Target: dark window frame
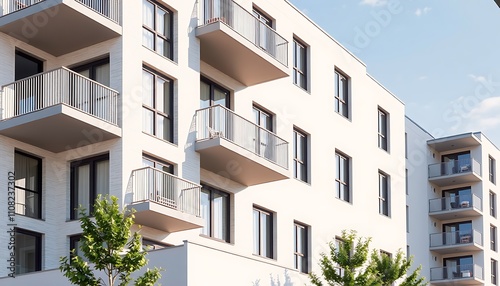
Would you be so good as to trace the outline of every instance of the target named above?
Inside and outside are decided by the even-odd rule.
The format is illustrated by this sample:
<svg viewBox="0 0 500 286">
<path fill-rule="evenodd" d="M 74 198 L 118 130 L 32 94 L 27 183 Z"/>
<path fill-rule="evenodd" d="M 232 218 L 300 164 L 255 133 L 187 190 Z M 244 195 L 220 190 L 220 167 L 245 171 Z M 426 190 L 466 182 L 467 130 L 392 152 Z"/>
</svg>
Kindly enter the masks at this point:
<svg viewBox="0 0 500 286">
<path fill-rule="evenodd" d="M 158 54 L 171 60 L 173 60 L 174 52 L 174 12 L 170 9 L 154 0 L 143 0 L 143 2 L 147 2 L 151 3 L 154 7 L 154 18 L 153 20 L 155 28 L 153 29 L 144 24 L 144 19 L 142 19 L 142 28 L 153 35 L 154 39 L 153 40 L 153 49 L 151 49 L 142 43 L 143 46 L 153 51 Z M 157 31 L 157 10 L 160 9 L 170 15 L 169 20 L 170 33 L 170 37 L 164 35 Z M 170 49 L 164 54 L 160 54 L 157 49 L 157 44 L 158 38 L 160 38 L 169 44 Z M 141 6 L 142 10 L 144 8 Z"/>
<path fill-rule="evenodd" d="M 381 171 L 378 172 L 379 180 L 379 210 L 379 214 L 389 217 L 390 217 L 390 176 L 387 174 Z"/>
<path fill-rule="evenodd" d="M 491 183 L 496 184 L 496 160 L 491 156 L 489 156 L 489 180 Z"/>
<path fill-rule="evenodd" d="M 152 162 L 153 164 L 152 168 L 160 170 L 168 173 L 174 175 L 174 172 L 175 164 L 169 162 L 158 158 L 148 154 L 142 153 L 143 164 L 145 160 Z M 167 171 L 163 170 L 164 169 L 159 167 L 166 167 L 167 169 Z"/>
<path fill-rule="evenodd" d="M 77 73 L 79 73 L 85 70 L 89 70 L 89 79 L 96 81 L 96 71 L 98 67 L 108 64 L 110 64 L 110 60 L 108 55 L 107 57 L 93 61 L 83 64 L 78 65 L 71 68 L 71 70 Z"/>
<path fill-rule="evenodd" d="M 142 104 L 142 108 L 147 110 L 153 113 L 153 134 L 151 134 L 147 131 L 145 131 L 143 125 L 143 132 L 150 135 L 154 136 L 159 139 L 164 140 L 171 143 L 174 143 L 174 129 L 175 125 L 174 106 L 174 80 L 155 70 L 147 67 L 143 67 L 143 74 L 145 72 L 153 75 L 153 85 L 152 89 L 153 97 L 153 106 L 146 105 L 143 99 Z M 157 102 L 157 82 L 158 78 L 168 83 L 169 100 L 169 110 L 165 111 L 169 113 L 162 112 L 158 109 Z M 159 131 L 158 128 L 158 116 L 164 117 L 169 123 L 169 128 L 170 132 L 168 134 L 164 134 L 163 138 L 158 136 Z M 168 99 L 164 97 L 163 100 L 165 101 Z"/>
<path fill-rule="evenodd" d="M 352 202 L 351 185 L 351 158 L 345 154 L 337 150 L 335 153 L 335 164 L 336 170 L 335 175 L 336 197 L 341 200 L 351 203 Z M 341 172 L 341 165 L 344 172 L 344 178 L 340 178 Z M 342 193 L 340 186 L 342 186 L 345 188 Z M 347 193 L 345 190 L 347 188 Z M 341 163 L 344 162 L 344 164 Z"/>
<path fill-rule="evenodd" d="M 253 206 L 253 213 L 257 212 L 259 215 L 258 227 L 259 229 L 258 233 L 253 233 L 254 239 L 254 243 L 258 239 L 259 244 L 257 253 L 254 252 L 253 254 L 256 255 L 269 258 L 271 259 L 275 259 L 274 253 L 275 245 L 274 246 L 275 241 L 275 237 L 274 233 L 275 229 L 274 223 L 275 217 L 275 213 L 271 211 L 255 206 Z M 267 236 L 262 233 L 262 223 L 261 219 L 263 214 L 269 218 L 269 228 L 266 232 Z M 262 244 L 265 243 L 269 245 L 271 249 L 268 249 L 267 253 L 263 253 L 263 249 Z M 252 223 L 255 225 L 255 221 Z"/>
<path fill-rule="evenodd" d="M 78 167 L 85 165 L 89 165 L 89 207 L 84 206 L 88 211 L 89 215 L 92 215 L 94 208 L 94 203 L 98 196 L 96 188 L 96 168 L 97 163 L 104 161 L 109 161 L 109 153 L 99 155 L 75 161 L 71 162 L 70 167 L 70 219 L 75 220 L 79 218 L 79 212 L 77 202 L 78 198 L 77 187 L 77 171 Z"/>
<path fill-rule="evenodd" d="M 309 150 L 309 135 L 297 128 L 293 128 L 293 147 L 294 155 L 293 153 L 294 174 L 294 178 L 295 178 L 304 182 L 309 183 L 309 158 L 308 154 Z M 299 167 L 303 168 L 302 177 L 299 178 L 298 171 Z M 302 150 L 298 150 L 297 141 L 301 141 Z M 301 156 L 299 158 L 299 152 Z"/>
<path fill-rule="evenodd" d="M 498 266 L 498 261 L 494 259 L 491 259 L 491 282 L 493 285 L 497 285 L 498 281 L 497 282 Z"/>
<path fill-rule="evenodd" d="M 38 201 L 37 206 L 38 210 L 34 217 L 30 216 L 26 216 L 37 219 L 41 219 L 42 217 L 42 196 L 43 192 L 42 187 L 43 183 L 42 168 L 42 158 L 37 157 L 33 155 L 17 150 L 13 153 L 23 156 L 36 160 L 38 162 L 38 166 L 37 171 L 38 181 L 36 185 L 37 190 L 39 191 L 31 190 L 15 185 L 15 189 L 21 189 L 28 192 L 33 193 L 38 195 Z M 27 215 L 20 214 L 16 212 L 16 215 L 21 215 L 25 216 Z M 14 166 L 15 164 L 15 158 L 14 160 Z M 17 199 L 16 201 L 16 206 L 17 204 Z"/>
<path fill-rule="evenodd" d="M 495 225 L 491 224 L 490 225 L 490 249 L 496 252 L 498 250 L 497 243 L 497 228 Z"/>
<path fill-rule="evenodd" d="M 41 233 L 36 232 L 16 227 L 14 230 L 15 230 L 16 236 L 18 233 L 24 235 L 31 236 L 35 238 L 35 271 L 33 272 L 41 271 L 42 269 L 42 240 L 43 234 Z M 16 266 L 16 274 L 33 273 L 31 272 L 18 273 L 17 270 L 18 269 Z M 20 261 L 18 260 L 16 256 L 16 261 Z M 16 246 L 16 251 L 17 249 L 17 244 Z"/>
<path fill-rule="evenodd" d="M 496 198 L 496 194 L 494 192 L 490 191 L 489 194 L 489 200 L 490 214 L 491 216 L 496 218 L 497 213 L 496 210 L 496 204 L 497 206 Z"/>
<path fill-rule="evenodd" d="M 378 110 L 378 147 L 383 150 L 388 151 L 389 151 L 389 114 L 384 110 L 379 107 Z"/>
<path fill-rule="evenodd" d="M 215 103 L 214 97 L 214 93 L 215 89 L 219 89 L 221 91 L 226 93 L 227 95 L 225 99 L 226 103 L 226 104 L 225 108 L 230 109 L 231 103 L 231 94 L 230 90 L 215 82 L 203 76 L 200 76 L 200 81 L 208 85 L 209 87 L 209 107 L 215 106 L 214 101 Z"/>
<path fill-rule="evenodd" d="M 350 87 L 350 78 L 342 72 L 336 69 L 335 70 L 335 92 L 334 96 L 335 102 L 335 112 L 346 118 L 350 119 L 350 101 L 349 97 Z M 344 84 L 340 85 L 340 83 L 341 82 Z M 343 88 L 341 91 L 341 85 Z"/>
<path fill-rule="evenodd" d="M 309 84 L 308 75 L 308 54 L 309 46 L 302 41 L 294 37 L 293 40 L 293 83 L 303 89 L 308 91 L 308 82 Z M 302 62 L 298 62 L 302 59 Z M 300 52 L 300 57 L 299 55 Z"/>
<path fill-rule="evenodd" d="M 230 218 L 231 210 L 231 197 L 230 193 L 225 192 L 216 188 L 203 184 L 202 184 L 202 192 L 207 191 L 209 192 L 209 221 L 209 234 L 203 234 L 201 235 L 206 236 L 216 240 L 218 240 L 229 243 L 230 241 L 231 226 L 230 224 L 231 216 Z M 227 203 L 226 218 L 224 222 L 226 225 L 226 231 L 223 238 L 219 238 L 215 237 L 213 230 L 214 230 L 214 211 L 213 202 L 214 194 L 218 194 L 225 197 Z M 203 227 L 202 230 L 203 232 Z"/>
<path fill-rule="evenodd" d="M 294 221 L 294 266 L 299 272 L 304 273 L 309 273 L 309 232 L 310 234 L 309 226 L 299 222 Z M 299 245 L 299 241 L 301 241 L 303 245 Z"/>
</svg>

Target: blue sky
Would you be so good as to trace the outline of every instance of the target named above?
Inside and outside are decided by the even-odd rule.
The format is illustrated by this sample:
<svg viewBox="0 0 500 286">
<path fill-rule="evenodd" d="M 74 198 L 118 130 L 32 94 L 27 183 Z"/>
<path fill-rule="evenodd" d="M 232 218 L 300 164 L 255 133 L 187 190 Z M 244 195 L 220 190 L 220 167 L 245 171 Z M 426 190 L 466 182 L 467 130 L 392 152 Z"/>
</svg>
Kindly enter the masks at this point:
<svg viewBox="0 0 500 286">
<path fill-rule="evenodd" d="M 500 10 L 493 0 L 356 0 L 288 0 L 363 61 L 367 66 L 367 71 L 405 103 L 407 115 L 436 137 L 472 131 L 481 131 L 500 148 Z"/>
</svg>

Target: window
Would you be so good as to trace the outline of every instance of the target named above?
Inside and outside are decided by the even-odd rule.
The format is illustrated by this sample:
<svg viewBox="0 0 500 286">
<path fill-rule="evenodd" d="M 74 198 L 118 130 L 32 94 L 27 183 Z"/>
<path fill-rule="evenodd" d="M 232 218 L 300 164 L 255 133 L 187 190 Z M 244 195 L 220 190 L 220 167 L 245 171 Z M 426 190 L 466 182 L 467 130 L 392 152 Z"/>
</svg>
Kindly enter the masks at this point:
<svg viewBox="0 0 500 286">
<path fill-rule="evenodd" d="M 497 230 L 496 226 L 492 225 L 490 225 L 490 246 L 491 250 L 496 251 L 497 251 Z"/>
<path fill-rule="evenodd" d="M 388 182 L 389 184 L 389 179 L 387 175 L 381 172 L 379 172 L 379 213 L 386 216 L 389 216 L 390 211 L 389 206 L 389 187 Z"/>
<path fill-rule="evenodd" d="M 338 237 L 335 237 L 335 253 L 339 253 L 340 250 L 345 242 L 342 238 Z M 335 265 L 335 269 L 337 273 L 337 275 L 342 276 L 344 276 L 345 272 L 345 270 L 337 265 L 336 267 Z M 348 254 L 351 255 L 352 253 Z"/>
<path fill-rule="evenodd" d="M 273 131 L 273 115 L 259 107 L 253 105 L 254 123 L 262 128 L 258 130 L 255 135 L 255 152 L 263 157 L 276 162 L 276 141 L 271 132 Z"/>
<path fill-rule="evenodd" d="M 86 257 L 84 255 L 82 249 L 81 251 L 82 241 L 83 236 L 80 234 L 76 234 L 78 235 L 73 235 L 69 237 L 70 241 L 70 251 L 74 250 L 74 253 L 71 254 L 79 256 L 82 258 L 86 261 L 88 261 Z"/>
<path fill-rule="evenodd" d="M 348 84 L 349 86 L 348 78 L 344 75 L 337 71 L 335 71 L 335 111 L 344 117 L 349 118 L 349 103 L 348 99 L 349 95 L 349 89 Z"/>
<path fill-rule="evenodd" d="M 470 151 L 463 152 L 444 155 L 442 157 L 442 162 L 448 164 L 443 164 L 445 167 L 441 170 L 441 175 L 447 175 L 473 171 L 472 170 Z"/>
<path fill-rule="evenodd" d="M 220 105 L 227 108 L 230 108 L 230 92 L 226 89 L 215 83 L 207 79 L 202 77 L 200 84 L 200 108 L 206 108 L 217 105 Z"/>
<path fill-rule="evenodd" d="M 23 229 L 15 228 L 15 241 L 16 243 L 15 248 L 16 270 L 16 274 L 20 274 L 38 271 L 41 271 L 41 243 L 42 235 L 39 233 L 28 231 Z"/>
<path fill-rule="evenodd" d="M 162 249 L 166 248 L 171 247 L 171 245 L 159 242 L 145 238 L 142 238 L 142 245 L 144 250 L 149 251 Z"/>
<path fill-rule="evenodd" d="M 337 151 L 335 155 L 336 159 L 336 177 L 335 181 L 336 189 L 336 197 L 347 202 L 351 202 L 350 189 L 350 158 L 338 152 Z"/>
<path fill-rule="evenodd" d="M 406 205 L 406 232 L 409 233 L 410 231 L 410 218 L 409 207 L 410 206 Z"/>
<path fill-rule="evenodd" d="M 41 199 L 42 185 L 42 164 L 41 159 L 18 151 L 16 151 L 14 155 L 15 183 L 15 210 L 16 214 L 24 215 L 30 217 L 40 219 L 41 217 L 41 205 L 42 197 Z"/>
<path fill-rule="evenodd" d="M 160 170 L 170 174 L 174 174 L 174 168 L 173 164 L 154 158 L 154 157 L 143 154 L 143 166 L 148 167 L 152 167 L 152 168 Z"/>
<path fill-rule="evenodd" d="M 274 242 L 273 235 L 273 215 L 271 212 L 258 208 L 254 207 L 253 212 L 253 221 L 254 243 L 253 252 L 254 254 L 270 258 L 273 258 L 273 246 Z"/>
<path fill-rule="evenodd" d="M 459 188 L 456 189 L 446 190 L 442 191 L 443 203 L 444 203 L 441 207 L 445 209 L 451 208 L 451 209 L 472 207 L 473 199 L 472 201 L 472 196 L 471 186 Z"/>
<path fill-rule="evenodd" d="M 109 193 L 109 178 L 110 174 L 109 165 L 109 154 L 99 156 L 85 159 L 71 163 L 71 219 L 77 219 L 80 217 L 79 206 L 84 207 L 86 215 L 92 214 L 95 200 L 99 194 L 105 195 Z"/>
<path fill-rule="evenodd" d="M 229 242 L 229 227 L 230 195 L 226 193 L 208 186 L 202 185 L 201 198 L 201 216 L 204 220 L 204 225 L 201 231 L 202 234 L 211 237 L 227 242 Z"/>
<path fill-rule="evenodd" d="M 497 260 L 491 259 L 491 281 L 492 285 L 497 285 L 497 279 L 498 265 Z"/>
<path fill-rule="evenodd" d="M 408 142 L 407 133 L 405 133 L 405 157 L 407 160 L 408 156 Z"/>
<path fill-rule="evenodd" d="M 253 15 L 259 20 L 256 24 L 255 37 L 255 42 L 259 47 L 273 55 L 275 54 L 275 43 L 274 36 L 269 30 L 273 28 L 273 23 L 272 19 L 261 11 L 254 7 L 253 10 Z"/>
<path fill-rule="evenodd" d="M 387 151 L 388 149 L 388 117 L 387 113 L 380 109 L 378 111 L 378 147 L 382 149 Z"/>
<path fill-rule="evenodd" d="M 405 169 L 405 192 L 407 196 L 409 194 L 408 183 L 408 169 Z"/>
<path fill-rule="evenodd" d="M 143 0 L 143 41 L 142 39 L 143 46 L 155 51 L 159 54 L 173 60 L 173 43 L 172 39 L 173 31 L 173 13 L 168 9 L 160 5 L 156 2 L 145 0 Z"/>
<path fill-rule="evenodd" d="M 98 82 L 106 86 L 110 86 L 110 67 L 109 58 L 99 60 L 72 68 L 72 70 L 88 78 Z"/>
<path fill-rule="evenodd" d="M 489 199 L 490 215 L 494 217 L 496 217 L 496 194 L 491 191 L 490 191 L 489 195 Z"/>
<path fill-rule="evenodd" d="M 294 128 L 294 135 L 293 139 L 294 147 L 294 177 L 305 182 L 308 182 L 308 161 L 307 163 L 308 158 L 307 154 L 308 150 L 308 146 L 307 138 L 308 136 L 304 133 Z"/>
<path fill-rule="evenodd" d="M 305 90 L 307 90 L 307 50 L 307 46 L 302 43 L 298 40 L 294 38 L 293 41 L 293 82 L 297 85 Z"/>
<path fill-rule="evenodd" d="M 495 185 L 495 177 L 496 163 L 495 159 L 490 156 L 489 157 L 489 178 L 490 182 L 494 183 Z"/>
<path fill-rule="evenodd" d="M 464 256 L 462 257 L 452 257 L 443 259 L 443 264 L 445 268 L 443 269 L 444 279 L 451 279 L 462 278 L 462 277 L 466 278 L 473 277 L 473 256 Z"/>
<path fill-rule="evenodd" d="M 153 135 L 161 139 L 171 142 L 173 142 L 173 84 L 171 80 L 156 73 L 150 70 L 144 69 L 143 72 L 143 132 Z"/>
<path fill-rule="evenodd" d="M 308 237 L 308 227 L 300 223 L 296 222 L 294 224 L 294 263 L 296 269 L 303 273 L 308 273 L 309 269 L 308 262 L 308 250 L 309 246 Z"/>
<path fill-rule="evenodd" d="M 451 245 L 461 244 L 468 243 L 473 243 L 473 232 L 472 221 L 461 221 L 463 222 L 458 222 L 443 224 L 442 228 L 443 232 L 442 242 L 441 243 L 446 246 Z"/>
</svg>

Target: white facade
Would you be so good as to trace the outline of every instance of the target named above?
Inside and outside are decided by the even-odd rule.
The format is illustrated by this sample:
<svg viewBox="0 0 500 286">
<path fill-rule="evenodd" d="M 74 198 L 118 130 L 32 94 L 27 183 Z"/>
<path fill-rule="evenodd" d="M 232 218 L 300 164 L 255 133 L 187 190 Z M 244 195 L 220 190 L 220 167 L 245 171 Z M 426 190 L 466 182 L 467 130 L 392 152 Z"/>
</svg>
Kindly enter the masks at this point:
<svg viewBox="0 0 500 286">
<path fill-rule="evenodd" d="M 9 277 L 9 261 L 0 259 L 0 285 L 23 285 L 49 279 L 52 285 L 69 285 L 58 269 L 59 257 L 69 255 L 71 237 L 80 233 L 79 223 L 72 214 L 72 202 L 85 202 L 83 189 L 96 194 L 106 188 L 126 206 L 134 207 L 144 239 L 171 247 L 149 252 L 150 265 L 165 268 L 161 285 L 276 285 L 278 280 L 285 285 L 302 285 L 309 282 L 306 272 L 319 272 L 318 261 L 330 242 L 344 230 L 354 229 L 362 237 L 372 237 L 371 247 L 394 254 L 408 246 L 417 263 L 424 265 L 423 275 L 430 277 L 429 268 L 441 266 L 442 254 L 433 262 L 427 237 L 441 228 L 441 221 L 431 228 L 433 220 L 427 213 L 429 199 L 441 197 L 437 189 L 435 195 L 427 178 L 427 165 L 439 161 L 438 153 L 434 159 L 426 142 L 433 137 L 405 121 L 404 104 L 366 73 L 364 64 L 286 1 L 203 1 L 169 0 L 152 2 L 172 15 L 171 36 L 155 30 L 155 40 L 166 39 L 173 48 L 170 58 L 146 47 L 143 37 L 149 31 L 142 1 L 105 0 L 105 6 L 84 0 L 46 0 L 23 7 L 16 1 L 4 0 L 0 20 L 0 81 L 2 101 L 2 120 L 0 124 L 0 185 L 8 189 L 8 173 L 18 169 L 15 154 L 41 161 L 40 189 L 18 191 L 15 223 L 21 234 L 40 237 L 39 254 L 32 249 L 22 253 L 32 261 L 19 267 L 41 270 Z M 147 81 L 143 72 L 171 82 L 171 95 L 170 110 L 161 106 L 158 98 L 152 103 L 146 99 Z M 296 223 L 307 230 L 306 265 L 300 270 L 294 264 L 294 227 Z M 5 213 L 0 218 L 0 257 L 10 257 L 9 236 L 8 195 L 0 198 Z M 32 57 L 42 62 L 44 73 L 24 80 L 15 72 L 26 67 L 16 60 L 16 52 L 26 59 Z M 260 235 L 269 245 L 255 249 L 254 210 L 260 210 L 261 218 L 271 217 L 268 237 Z M 344 183 L 347 192 L 337 199 L 336 177 L 339 169 L 336 153 L 347 160 L 347 176 L 338 180 Z M 499 152 L 489 143 L 470 151 L 481 165 L 484 175 L 488 153 Z M 144 158 L 172 164 L 175 177 L 154 169 L 144 169 Z M 220 214 L 221 204 L 200 199 L 200 184 L 205 194 L 227 195 L 228 213 Z M 483 242 L 483 251 L 474 251 L 474 261 L 484 269 L 484 277 L 488 277 L 489 245 Z M 220 107 L 200 108 L 200 97 L 206 94 L 219 104 L 224 90 L 228 92 L 226 109 Z M 474 218 L 473 223 L 486 243 L 490 220 L 487 214 Z M 306 136 L 303 157 L 295 154 L 294 130 Z M 488 207 L 482 183 L 477 182 L 473 191 L 482 201 L 482 215 Z M 99 166 L 106 166 L 109 177 L 86 182 L 82 178 L 91 173 L 97 178 Z M 254 106 L 271 117 L 270 124 L 256 122 Z M 405 200 L 410 204 L 410 235 L 405 238 Z M 21 192 L 40 197 L 40 214 L 33 210 L 32 196 L 20 199 Z M 168 118 L 173 123 L 171 137 L 158 138 L 169 130 L 161 128 Z M 252 9 L 271 22 L 272 30 L 257 20 Z M 305 50 L 302 64 L 297 65 L 298 50 L 295 41 Z M 295 174 L 295 164 L 304 165 L 304 179 Z M 409 174 L 409 196 L 405 195 L 405 164 Z M 212 232 L 202 236 L 203 226 L 210 221 Z M 380 180 L 387 180 L 387 194 L 380 191 Z M 207 217 L 202 214 L 208 205 L 217 209 Z M 408 160 L 405 160 L 405 129 L 408 134 Z M 342 88 L 335 76 L 345 81 L 344 94 L 335 93 Z M 69 70 L 74 70 L 99 82 L 88 80 Z M 156 121 L 147 121 L 150 110 Z M 30 258 L 39 255 L 39 266 Z M 428 196 L 418 196 L 418 189 L 426 192 Z M 301 87 L 301 74 L 307 78 Z M 336 102 L 336 95 L 346 99 Z M 65 33 L 72 29 L 78 33 Z"/>
</svg>

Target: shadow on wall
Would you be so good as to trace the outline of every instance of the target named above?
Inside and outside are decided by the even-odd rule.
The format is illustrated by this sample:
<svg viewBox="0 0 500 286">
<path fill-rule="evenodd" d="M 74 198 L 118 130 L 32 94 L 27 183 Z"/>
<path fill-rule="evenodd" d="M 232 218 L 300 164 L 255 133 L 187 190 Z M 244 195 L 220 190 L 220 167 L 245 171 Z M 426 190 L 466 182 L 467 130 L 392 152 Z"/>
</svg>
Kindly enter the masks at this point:
<svg viewBox="0 0 500 286">
<path fill-rule="evenodd" d="M 285 270 L 284 273 L 284 282 L 282 285 L 279 275 L 276 276 L 276 280 L 273 275 L 274 274 L 270 274 L 270 286 L 292 286 L 294 285 L 289 274 L 288 275 L 288 270 Z M 253 282 L 252 281 L 252 286 L 264 286 L 264 284 L 261 284 L 261 283 L 260 279 L 258 279 Z"/>
</svg>

